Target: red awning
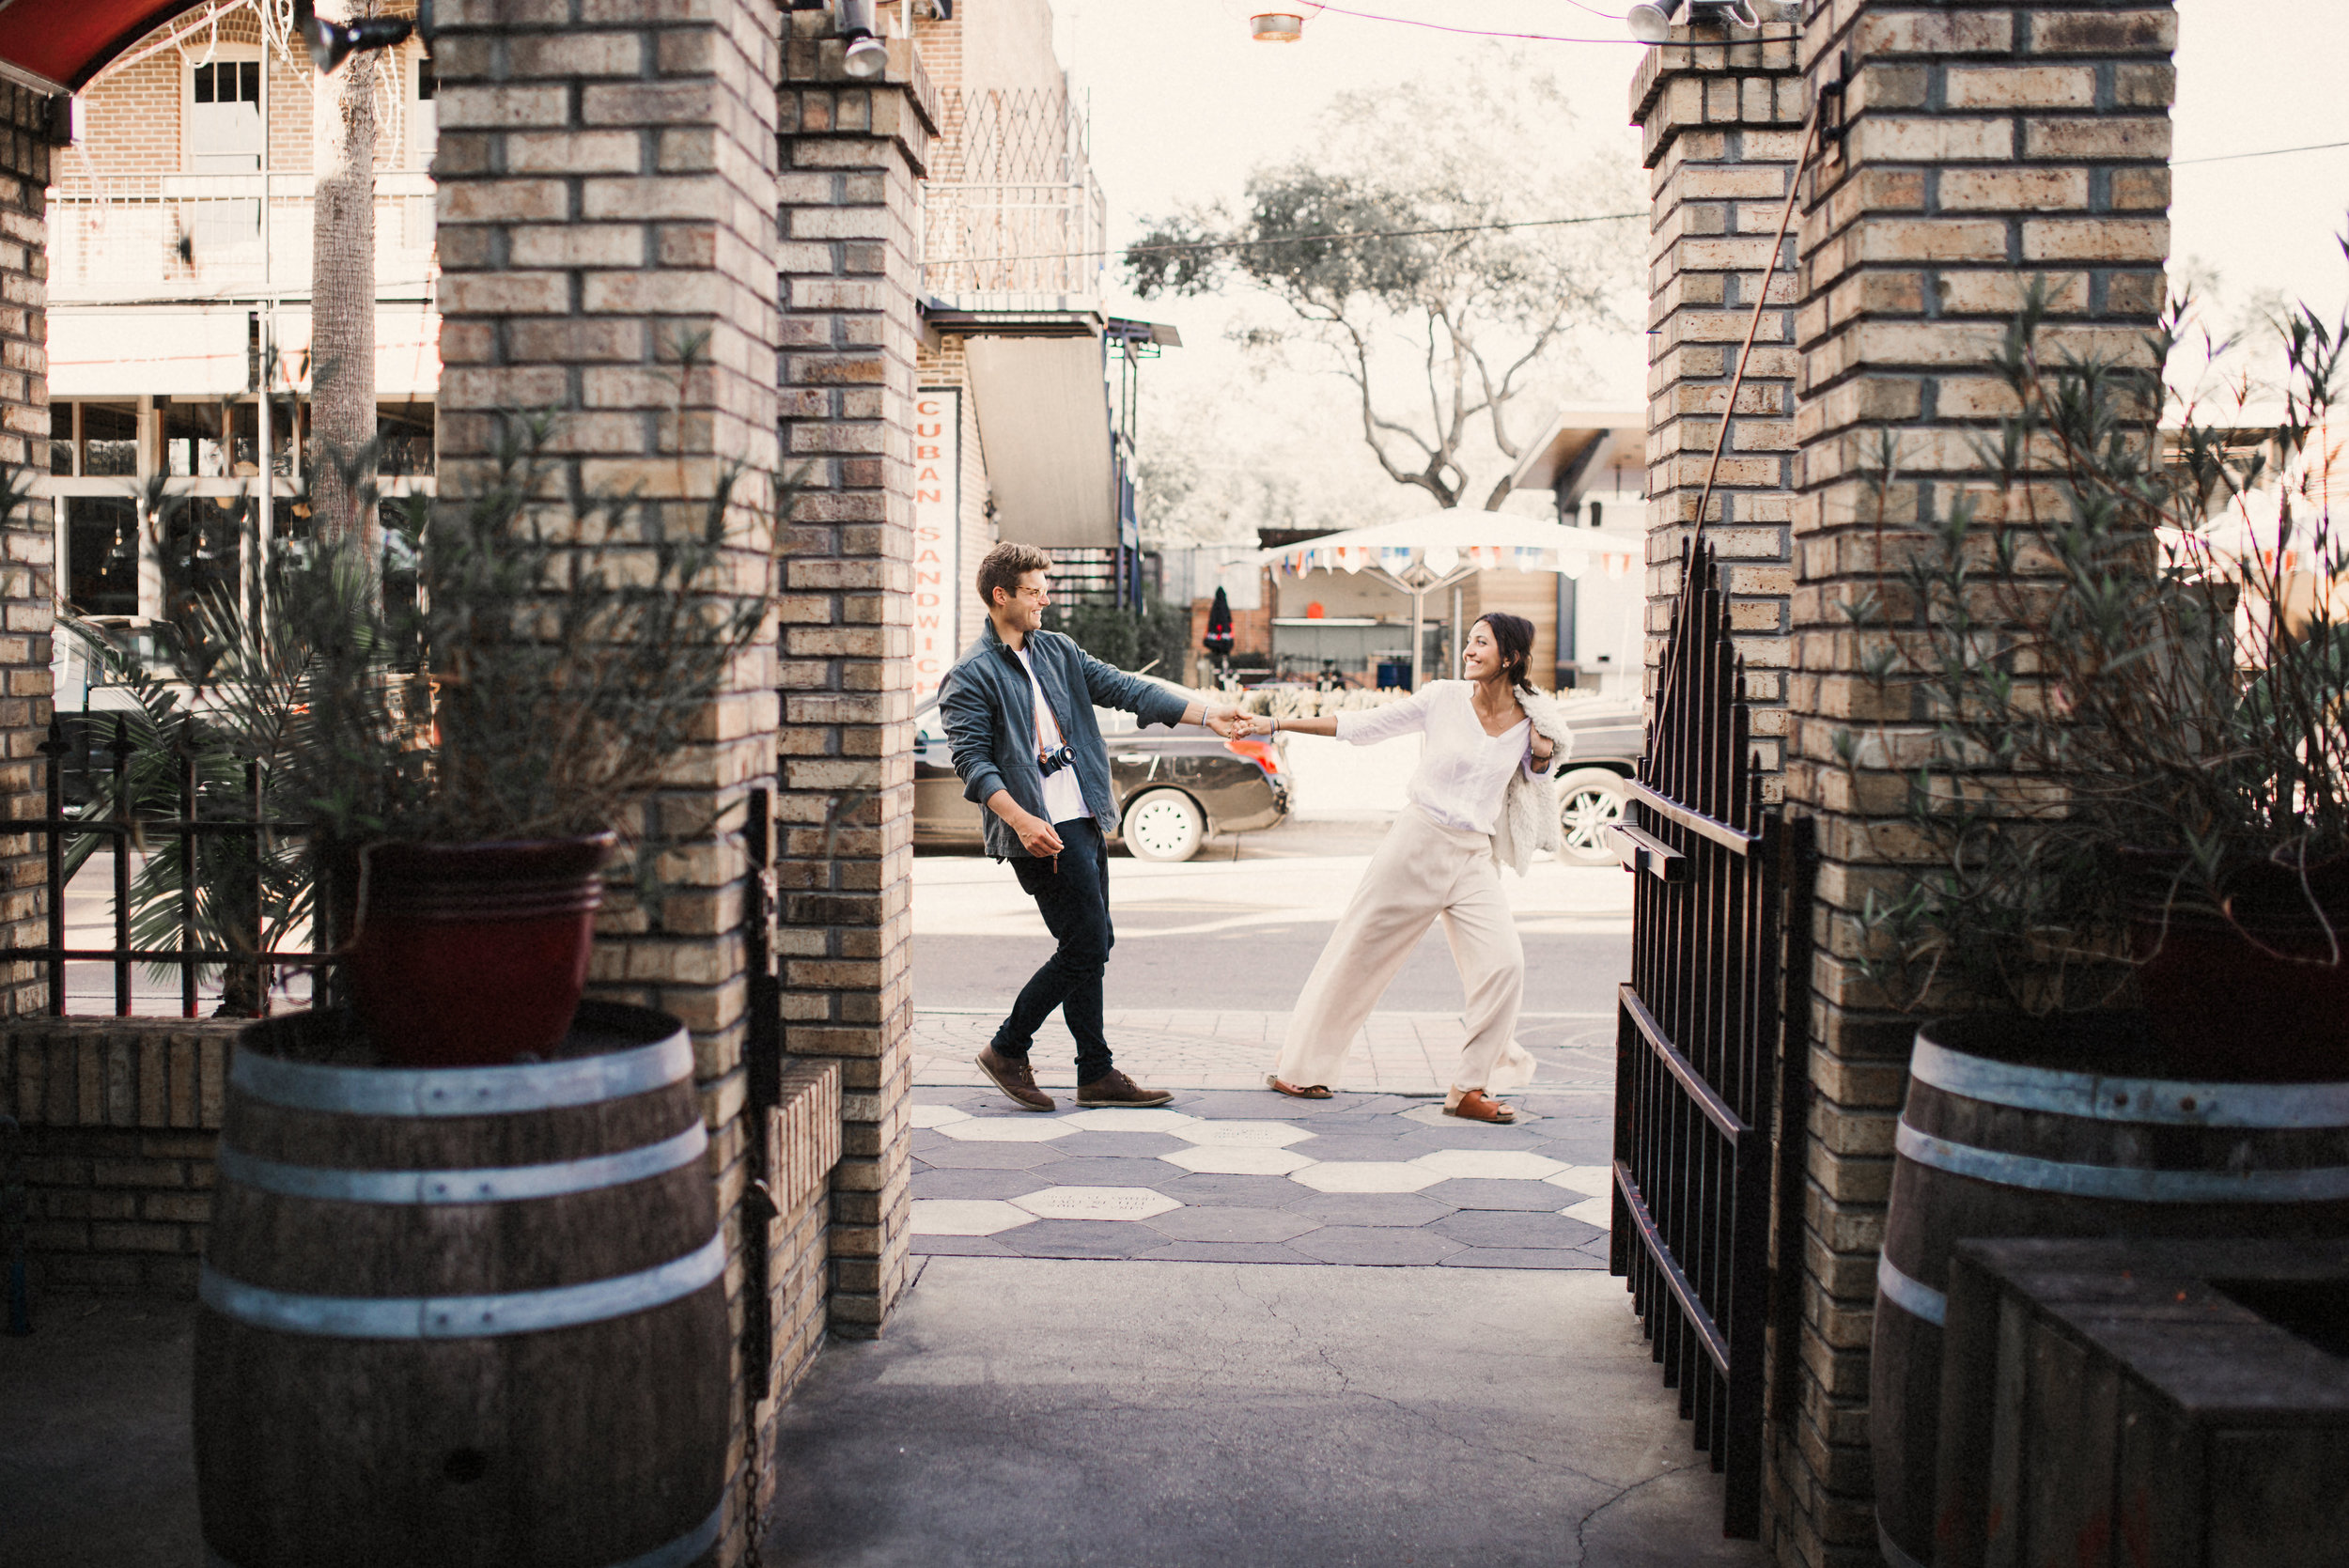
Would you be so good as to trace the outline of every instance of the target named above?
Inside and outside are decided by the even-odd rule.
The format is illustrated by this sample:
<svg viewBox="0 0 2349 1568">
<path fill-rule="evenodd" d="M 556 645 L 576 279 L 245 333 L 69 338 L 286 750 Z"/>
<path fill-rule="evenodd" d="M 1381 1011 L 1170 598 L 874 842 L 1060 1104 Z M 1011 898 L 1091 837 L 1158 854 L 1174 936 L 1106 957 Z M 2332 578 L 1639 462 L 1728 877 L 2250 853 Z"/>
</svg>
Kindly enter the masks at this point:
<svg viewBox="0 0 2349 1568">
<path fill-rule="evenodd" d="M 110 62 L 161 23 L 194 8 L 199 0 L 8 0 L 0 6 L 0 60 L 42 79 L 77 90 Z"/>
</svg>

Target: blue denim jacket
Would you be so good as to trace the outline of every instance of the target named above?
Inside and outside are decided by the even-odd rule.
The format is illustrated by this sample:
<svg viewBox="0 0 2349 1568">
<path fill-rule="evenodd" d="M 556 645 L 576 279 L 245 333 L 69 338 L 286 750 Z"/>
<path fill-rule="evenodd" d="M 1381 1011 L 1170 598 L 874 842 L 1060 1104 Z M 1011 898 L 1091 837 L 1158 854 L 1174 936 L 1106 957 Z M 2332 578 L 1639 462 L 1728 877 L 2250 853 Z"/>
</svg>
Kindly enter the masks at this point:
<svg viewBox="0 0 2349 1568">
<path fill-rule="evenodd" d="M 955 765 L 969 800 L 981 804 L 986 851 L 997 860 L 1029 855 L 1017 834 L 984 804 L 997 790 L 1007 790 L 1025 811 L 1043 815 L 1043 775 L 1039 770 L 1031 685 L 1018 653 L 1003 642 L 990 620 L 941 683 L 941 707 Z M 1076 772 L 1086 805 L 1105 833 L 1115 831 L 1120 816 L 1111 784 L 1110 755 L 1093 712 L 1095 706 L 1132 712 L 1144 724 L 1177 724 L 1190 705 L 1186 696 L 1094 659 L 1065 635 L 1039 629 L 1027 637 L 1026 649 L 1061 734 L 1074 754 Z"/>
</svg>

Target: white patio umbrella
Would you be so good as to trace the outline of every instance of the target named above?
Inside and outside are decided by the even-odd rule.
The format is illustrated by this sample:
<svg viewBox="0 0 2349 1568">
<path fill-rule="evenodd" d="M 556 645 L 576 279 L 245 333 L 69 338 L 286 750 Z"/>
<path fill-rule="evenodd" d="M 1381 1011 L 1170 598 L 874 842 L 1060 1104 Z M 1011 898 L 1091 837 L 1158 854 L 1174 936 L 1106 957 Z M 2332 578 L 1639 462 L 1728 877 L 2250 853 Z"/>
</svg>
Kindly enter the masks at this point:
<svg viewBox="0 0 2349 1568">
<path fill-rule="evenodd" d="M 1425 597 L 1455 585 L 1480 570 L 1551 571 L 1577 580 L 1595 566 L 1615 576 L 1639 567 L 1644 560 L 1645 535 L 1569 526 L 1519 516 L 1458 507 L 1336 533 L 1258 552 L 1258 564 L 1278 567 L 1294 577 L 1318 568 L 1367 573 L 1411 599 L 1411 686 L 1421 685 L 1423 652 L 1421 631 Z"/>
</svg>

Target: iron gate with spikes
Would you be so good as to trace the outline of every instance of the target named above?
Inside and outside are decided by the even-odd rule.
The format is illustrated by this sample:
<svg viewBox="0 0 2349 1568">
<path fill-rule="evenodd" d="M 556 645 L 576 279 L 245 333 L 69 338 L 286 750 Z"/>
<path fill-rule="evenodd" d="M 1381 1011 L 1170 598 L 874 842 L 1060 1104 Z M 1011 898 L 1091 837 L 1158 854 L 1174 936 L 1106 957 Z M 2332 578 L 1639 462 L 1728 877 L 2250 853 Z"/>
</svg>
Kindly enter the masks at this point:
<svg viewBox="0 0 2349 1568">
<path fill-rule="evenodd" d="M 1759 1532 L 1765 1391 L 1774 1277 L 1785 1275 L 1799 1215 L 1777 1219 L 1778 1193 L 1798 1191 L 1799 1172 L 1783 1170 L 1777 1152 L 1799 1149 L 1802 999 L 1808 992 L 1808 858 L 1800 824 L 1764 801 L 1763 774 L 1753 755 L 1744 678 L 1713 551 L 1700 546 L 1685 557 L 1643 761 L 1623 823 L 1610 831 L 1620 860 L 1636 876 L 1632 977 L 1619 991 L 1610 1271 L 1627 1277 L 1636 1311 L 1698 1447 L 1725 1476 L 1724 1534 L 1750 1538 Z"/>
</svg>

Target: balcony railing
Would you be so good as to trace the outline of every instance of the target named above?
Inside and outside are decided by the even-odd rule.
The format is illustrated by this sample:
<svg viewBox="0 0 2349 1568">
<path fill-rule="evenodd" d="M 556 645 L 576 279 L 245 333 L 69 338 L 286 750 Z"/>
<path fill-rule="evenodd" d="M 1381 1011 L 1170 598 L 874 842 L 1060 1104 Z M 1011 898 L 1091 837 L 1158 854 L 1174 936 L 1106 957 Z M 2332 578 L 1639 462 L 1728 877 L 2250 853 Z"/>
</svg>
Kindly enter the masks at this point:
<svg viewBox="0 0 2349 1568">
<path fill-rule="evenodd" d="M 49 194 L 49 295 L 52 304 L 251 299 L 272 294 L 307 296 L 312 264 L 313 206 L 308 174 L 269 176 L 269 242 L 265 267 L 262 236 L 263 176 L 166 176 L 156 190 L 132 194 L 53 190 Z M 376 278 L 379 296 L 402 297 L 428 292 L 436 274 L 432 181 L 420 171 L 379 171 L 376 179 Z"/>
<path fill-rule="evenodd" d="M 925 291 L 952 303 L 999 308 L 1061 309 L 1073 298 L 1089 299 L 1098 294 L 1097 277 L 1106 261 L 1107 205 L 1089 165 L 1089 130 L 1081 111 L 1060 93 L 991 91 L 947 96 L 940 153 L 925 190 L 922 261 Z"/>
</svg>

